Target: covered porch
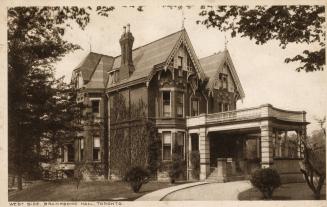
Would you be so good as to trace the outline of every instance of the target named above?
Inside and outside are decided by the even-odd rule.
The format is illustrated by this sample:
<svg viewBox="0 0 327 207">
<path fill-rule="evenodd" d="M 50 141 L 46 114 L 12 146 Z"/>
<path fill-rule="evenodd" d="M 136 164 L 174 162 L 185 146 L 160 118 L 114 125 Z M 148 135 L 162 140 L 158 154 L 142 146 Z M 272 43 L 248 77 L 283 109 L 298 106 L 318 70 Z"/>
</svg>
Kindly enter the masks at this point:
<svg viewBox="0 0 327 207">
<path fill-rule="evenodd" d="M 260 107 L 210 114 L 203 114 L 196 117 L 191 117 L 187 119 L 188 136 L 189 136 L 188 145 L 188 178 L 193 179 L 191 172 L 193 168 L 190 159 L 190 154 L 197 151 L 200 157 L 200 180 L 208 180 L 212 181 L 223 182 L 235 179 L 247 178 L 251 171 L 257 168 L 273 167 L 277 169 L 280 173 L 285 175 L 285 179 L 297 179 L 300 175 L 299 166 L 298 161 L 303 158 L 300 139 L 305 137 L 307 124 L 304 111 L 288 111 L 275 108 L 271 105 L 268 104 L 259 106 Z"/>
</svg>

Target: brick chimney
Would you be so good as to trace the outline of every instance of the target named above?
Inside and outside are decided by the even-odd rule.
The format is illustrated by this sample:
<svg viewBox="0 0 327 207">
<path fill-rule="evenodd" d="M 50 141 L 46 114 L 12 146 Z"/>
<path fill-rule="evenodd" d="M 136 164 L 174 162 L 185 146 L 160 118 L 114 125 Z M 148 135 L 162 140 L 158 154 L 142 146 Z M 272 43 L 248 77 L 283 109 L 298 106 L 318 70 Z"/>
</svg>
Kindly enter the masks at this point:
<svg viewBox="0 0 327 207">
<path fill-rule="evenodd" d="M 130 24 L 128 24 L 127 26 L 127 30 L 126 32 L 126 28 L 124 25 L 124 30 L 119 42 L 120 42 L 121 50 L 121 63 L 119 75 L 120 79 L 124 79 L 129 78 L 132 73 L 133 73 L 135 69 L 133 64 L 132 51 L 133 44 L 134 40 L 134 38 L 131 32 L 130 31 Z"/>
</svg>

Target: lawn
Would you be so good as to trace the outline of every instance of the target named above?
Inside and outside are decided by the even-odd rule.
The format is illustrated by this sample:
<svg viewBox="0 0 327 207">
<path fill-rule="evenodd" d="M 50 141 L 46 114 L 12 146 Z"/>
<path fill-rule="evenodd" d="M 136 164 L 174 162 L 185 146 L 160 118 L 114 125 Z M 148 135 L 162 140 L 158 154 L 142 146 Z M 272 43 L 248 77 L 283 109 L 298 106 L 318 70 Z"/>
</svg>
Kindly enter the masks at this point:
<svg viewBox="0 0 327 207">
<path fill-rule="evenodd" d="M 59 182 L 47 181 L 43 181 L 24 190 L 20 192 L 12 193 L 14 194 L 9 195 L 9 201 L 112 201 L 116 200 L 125 201 L 131 201 L 136 199 L 147 193 L 160 189 L 173 186 L 172 184 L 165 182 L 150 182 L 142 186 L 142 187 L 139 193 L 134 193 L 130 188 L 128 184 L 123 182 L 96 181 L 90 182 L 82 182 L 77 190 L 75 183 L 71 181 L 66 180 Z"/>
<path fill-rule="evenodd" d="M 275 190 L 272 200 L 314 200 L 314 197 L 312 192 L 306 183 L 291 183 L 289 184 L 283 184 L 282 186 Z M 262 200 L 262 197 L 261 192 L 254 188 L 252 188 L 243 192 L 242 192 L 238 195 L 238 199 L 241 200 Z M 326 200 L 326 186 L 323 186 L 321 192 L 321 200 Z"/>
</svg>

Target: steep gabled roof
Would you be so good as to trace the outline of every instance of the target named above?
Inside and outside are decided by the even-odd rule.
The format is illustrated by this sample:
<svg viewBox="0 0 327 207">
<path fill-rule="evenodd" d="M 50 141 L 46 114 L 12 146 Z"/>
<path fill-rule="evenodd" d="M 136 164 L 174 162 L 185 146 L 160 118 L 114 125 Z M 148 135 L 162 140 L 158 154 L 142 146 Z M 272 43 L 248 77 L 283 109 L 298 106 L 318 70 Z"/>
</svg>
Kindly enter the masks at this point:
<svg viewBox="0 0 327 207">
<path fill-rule="evenodd" d="M 226 48 L 223 52 L 219 52 L 210 56 L 204 57 L 199 60 L 204 72 L 208 78 L 207 89 L 212 90 L 214 86 L 214 84 L 218 76 L 218 74 L 221 69 L 226 62 L 229 66 L 230 72 L 235 83 L 237 89 L 242 99 L 243 97 L 244 99 L 245 95 L 243 89 L 233 64 L 229 53 L 227 49 Z"/>
<path fill-rule="evenodd" d="M 103 87 L 106 87 L 108 80 L 109 76 L 108 72 L 112 69 L 114 62 L 114 58 L 112 57 L 103 55 L 102 57 L 103 65 L 103 82 L 104 80 L 103 85 L 104 83 Z"/>
<path fill-rule="evenodd" d="M 226 62 L 229 66 L 232 77 L 235 83 L 236 87 L 242 98 L 244 97 L 244 93 L 230 56 L 228 51 L 226 50 L 210 56 L 199 59 L 197 57 L 185 29 L 184 29 L 174 33 L 132 50 L 133 62 L 135 70 L 129 78 L 119 81 L 115 86 L 119 85 L 137 80 L 148 81 L 152 76 L 153 70 L 156 65 L 163 64 L 168 65 L 175 52 L 177 51 L 181 44 L 184 44 L 193 62 L 199 78 L 202 80 L 208 79 L 207 86 L 209 90 L 213 88 L 214 83 L 221 68 L 224 64 Z M 73 72 L 81 72 L 83 79 L 87 83 L 92 80 L 88 85 L 92 88 L 106 88 L 108 81 L 108 71 L 119 69 L 121 64 L 121 56 L 114 57 L 91 52 L 87 56 L 76 68 Z M 99 65 L 100 62 L 104 64 Z"/>
<path fill-rule="evenodd" d="M 209 79 L 209 83 L 212 76 L 213 77 L 214 77 L 220 65 L 223 61 L 225 57 L 223 52 L 219 52 L 212 55 L 199 59 L 200 63 L 205 74 Z"/>
<path fill-rule="evenodd" d="M 98 65 L 101 59 L 104 63 L 104 73 L 108 73 L 107 72 L 112 66 L 114 58 L 110 56 L 100 54 L 92 52 L 90 52 L 84 59 L 74 70 L 75 71 L 77 71 L 81 73 L 84 81 L 87 82 L 91 80 L 92 76 Z M 103 77 L 105 78 L 106 77 L 107 79 L 107 75 Z"/>
<path fill-rule="evenodd" d="M 205 80 L 205 75 L 202 68 L 198 58 L 194 50 L 190 40 L 187 33 L 185 29 L 183 29 L 182 32 L 182 34 L 178 41 L 175 45 L 168 58 L 166 62 L 166 68 L 174 56 L 174 54 L 178 51 L 179 47 L 183 44 L 185 47 L 187 51 L 190 56 L 191 61 L 192 61 L 196 71 L 198 78 L 203 81 Z"/>
<path fill-rule="evenodd" d="M 135 80 L 146 77 L 150 74 L 154 66 L 161 63 L 165 62 L 176 43 L 180 37 L 183 31 L 179 31 L 164 37 L 135 49 L 133 49 L 132 53 L 135 70 L 130 77 L 124 80 L 120 80 L 118 84 L 120 84 Z M 112 70 L 118 69 L 121 64 L 121 56 L 114 57 L 115 58 Z"/>
</svg>

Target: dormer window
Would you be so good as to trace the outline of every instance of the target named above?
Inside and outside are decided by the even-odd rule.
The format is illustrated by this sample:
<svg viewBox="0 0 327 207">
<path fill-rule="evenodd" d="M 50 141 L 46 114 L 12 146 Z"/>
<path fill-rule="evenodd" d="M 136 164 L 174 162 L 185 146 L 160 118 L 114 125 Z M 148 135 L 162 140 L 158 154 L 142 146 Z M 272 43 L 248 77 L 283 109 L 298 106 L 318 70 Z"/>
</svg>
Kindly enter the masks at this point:
<svg viewBox="0 0 327 207">
<path fill-rule="evenodd" d="M 177 64 L 178 68 L 178 69 L 182 69 L 183 63 L 183 57 L 179 56 L 178 57 L 178 66 Z"/>
<path fill-rule="evenodd" d="M 187 69 L 188 71 L 192 71 L 192 61 L 190 57 L 188 57 L 187 60 Z"/>
<path fill-rule="evenodd" d="M 178 57 L 178 61 L 177 65 L 178 69 L 178 75 L 180 78 L 183 74 L 183 57 L 179 56 Z"/>
<path fill-rule="evenodd" d="M 198 116 L 199 114 L 199 100 L 194 98 L 192 99 L 191 100 L 191 116 Z"/>
<path fill-rule="evenodd" d="M 111 71 L 109 74 L 109 76 L 108 85 L 112 85 L 118 82 L 119 72 L 119 70 L 114 70 L 116 71 Z"/>
<path fill-rule="evenodd" d="M 79 73 L 76 78 L 76 88 L 78 88 L 78 89 L 83 87 L 84 83 L 84 81 L 82 75 Z"/>
<path fill-rule="evenodd" d="M 220 88 L 227 89 L 228 85 L 227 80 L 227 74 L 221 73 L 219 75 L 219 81 L 221 84 L 220 83 Z"/>
</svg>

